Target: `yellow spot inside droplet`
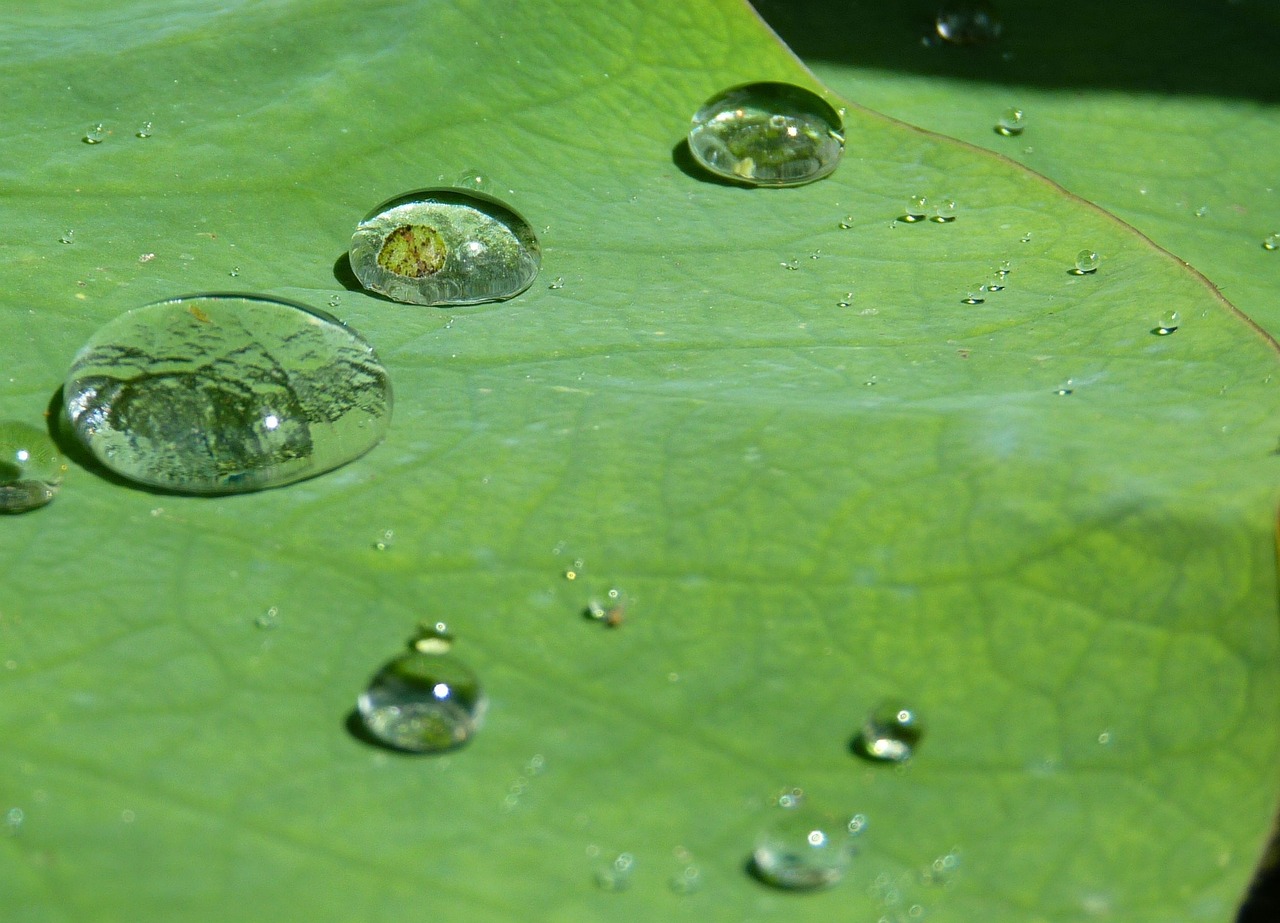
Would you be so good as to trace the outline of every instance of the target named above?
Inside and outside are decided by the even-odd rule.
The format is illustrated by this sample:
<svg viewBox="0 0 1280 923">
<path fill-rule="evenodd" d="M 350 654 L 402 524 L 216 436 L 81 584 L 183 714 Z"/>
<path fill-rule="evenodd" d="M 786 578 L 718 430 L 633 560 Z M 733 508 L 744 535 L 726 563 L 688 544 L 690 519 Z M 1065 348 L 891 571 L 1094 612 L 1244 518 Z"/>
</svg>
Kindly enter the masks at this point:
<svg viewBox="0 0 1280 923">
<path fill-rule="evenodd" d="M 380 267 L 396 275 L 415 279 L 427 277 L 439 271 L 445 263 L 447 248 L 441 234 L 433 228 L 425 225 L 401 225 L 388 234 L 377 257 L 377 262 Z"/>
</svg>

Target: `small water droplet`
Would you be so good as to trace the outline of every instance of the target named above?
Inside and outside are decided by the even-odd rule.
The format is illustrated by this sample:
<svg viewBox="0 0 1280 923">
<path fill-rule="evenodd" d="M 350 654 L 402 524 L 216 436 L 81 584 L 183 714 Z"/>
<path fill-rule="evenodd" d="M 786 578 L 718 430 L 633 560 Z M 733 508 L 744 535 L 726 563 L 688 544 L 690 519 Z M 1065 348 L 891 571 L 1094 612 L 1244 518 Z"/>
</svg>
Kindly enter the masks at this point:
<svg viewBox="0 0 1280 923">
<path fill-rule="evenodd" d="M 1068 396 L 1073 393 L 1073 389 L 1065 386 L 1059 388 L 1054 391 L 1055 394 L 1059 396 Z"/>
<path fill-rule="evenodd" d="M 1004 111 L 996 122 L 995 131 L 999 134 L 1005 136 L 1016 136 L 1022 134 L 1025 128 L 1025 114 L 1021 108 L 1011 107 Z"/>
<path fill-rule="evenodd" d="M 938 223 L 948 223 L 954 221 L 956 217 L 957 204 L 954 200 L 944 199 L 935 204 L 932 220 Z"/>
<path fill-rule="evenodd" d="M 1200 218 L 1205 217 L 1209 211 L 1209 207 L 1206 205 L 1201 205 L 1196 209 L 1194 213 L 1195 217 Z"/>
<path fill-rule="evenodd" d="M 1007 260 L 1002 260 L 997 269 L 998 274 L 1003 277 L 1008 275 L 1012 270 L 1012 265 L 1011 261 L 1006 259 Z"/>
<path fill-rule="evenodd" d="M 812 182 L 831 174 L 838 165 L 844 146 L 842 117 L 818 95 L 800 87 L 782 83 L 765 82 L 740 85 L 721 92 L 704 103 L 693 116 L 687 144 L 694 159 L 711 173 L 750 186 L 795 186 Z"/>
<path fill-rule="evenodd" d="M 839 221 L 838 226 L 841 229 L 853 229 L 856 225 L 855 215 L 846 215 Z"/>
<path fill-rule="evenodd" d="M 998 39 L 1002 32 L 1002 23 L 992 8 L 985 3 L 959 3 L 946 7 L 939 11 L 935 19 L 935 29 L 939 37 L 950 44 L 961 45 L 975 45 L 986 44 Z"/>
<path fill-rule="evenodd" d="M 916 711 L 901 703 L 886 703 L 873 710 L 854 739 L 852 747 L 857 754 L 876 761 L 901 763 L 911 759 L 923 736 L 923 725 Z"/>
<path fill-rule="evenodd" d="M 985 287 L 980 286 L 979 288 L 973 291 L 969 292 L 965 298 L 961 299 L 961 304 L 972 305 L 979 305 L 985 303 L 985 299 L 982 294 Z"/>
<path fill-rule="evenodd" d="M 552 290 L 558 290 L 563 289 L 565 284 L 563 276 L 558 276 L 549 284 L 548 288 Z"/>
<path fill-rule="evenodd" d="M 68 245 L 74 243 L 74 237 L 75 233 L 74 229 L 67 229 L 60 235 L 59 239 L 60 243 Z"/>
<path fill-rule="evenodd" d="M 675 868 L 668 880 L 668 886 L 675 894 L 686 895 L 696 893 L 702 886 L 702 874 L 700 869 L 694 862 L 690 851 L 682 847 L 677 847 L 673 852 Z"/>
<path fill-rule="evenodd" d="M 47 505 L 56 496 L 68 466 L 65 460 L 46 431 L 21 422 L 0 422 L 0 514 L 15 514 L 27 512 Z"/>
<path fill-rule="evenodd" d="M 146 139 L 152 136 L 153 123 L 150 121 L 144 121 L 135 133 L 137 138 Z"/>
<path fill-rule="evenodd" d="M 487 194 L 435 187 L 405 194 L 378 205 L 357 227 L 351 241 L 349 257 L 353 271 L 364 288 L 404 303 L 439 306 L 472 304 L 509 299 L 528 289 L 541 267 L 541 249 L 535 233 L 527 221 L 504 203 Z"/>
<path fill-rule="evenodd" d="M 810 260 L 816 260 L 820 259 L 822 255 L 822 251 L 819 249 L 814 249 L 809 255 Z"/>
<path fill-rule="evenodd" d="M 854 292 L 847 292 L 842 299 L 837 302 L 837 307 L 850 307 L 854 296 Z"/>
<path fill-rule="evenodd" d="M 797 271 L 799 268 L 799 261 L 795 258 L 790 260 L 781 262 L 780 266 L 785 269 L 791 271 Z"/>
<path fill-rule="evenodd" d="M 1264 237 L 1262 244 L 1263 248 L 1270 251 L 1274 251 L 1280 249 L 1280 232 L 1274 232 Z"/>
<path fill-rule="evenodd" d="M 440 623 L 424 628 L 410 651 L 393 658 L 378 671 L 357 701 L 358 712 L 365 726 L 374 739 L 394 749 L 416 753 L 438 753 L 464 745 L 480 728 L 487 705 L 487 699 L 474 672 L 449 652 L 447 629 Z M 423 643 L 433 641 L 444 648 L 422 650 Z"/>
<path fill-rule="evenodd" d="M 156 255 L 154 252 L 148 252 L 139 255 L 138 260 L 139 264 L 145 264 L 155 259 Z"/>
<path fill-rule="evenodd" d="M 88 128 L 81 139 L 84 143 L 92 145 L 101 143 L 105 138 L 107 133 L 102 123 L 96 123 Z"/>
<path fill-rule="evenodd" d="M 276 606 L 271 606 L 255 618 L 255 623 L 257 627 L 265 629 L 272 629 L 278 627 L 279 623 L 279 608 Z"/>
<path fill-rule="evenodd" d="M 904 213 L 899 220 L 910 223 L 921 221 L 927 217 L 929 212 L 929 206 L 927 197 L 923 195 L 913 195 L 908 197 Z"/>
<path fill-rule="evenodd" d="M 1032 238 L 1032 232 L 1028 232 L 1019 240 L 1024 243 L 1029 243 Z"/>
<path fill-rule="evenodd" d="M 1166 310 L 1161 314 L 1156 326 L 1151 332 L 1156 335 L 1165 336 L 1174 333 L 1178 328 L 1181 320 L 1179 312 L 1175 310 Z"/>
<path fill-rule="evenodd" d="M 1100 264 L 1100 258 L 1098 253 L 1087 249 L 1082 249 L 1077 254 L 1075 260 L 1075 265 L 1072 273 L 1078 275 L 1083 275 L 1092 274 L 1096 272 Z"/>
<path fill-rule="evenodd" d="M 382 531 L 379 537 L 374 544 L 374 548 L 379 551 L 385 551 L 391 548 L 394 542 L 395 534 L 393 529 L 387 529 Z"/>
<path fill-rule="evenodd" d="M 763 882 L 785 890 L 811 890 L 833 886 L 842 879 L 850 866 L 853 851 L 848 825 L 805 804 L 800 804 L 776 812 L 758 836 L 751 858 L 751 872 Z"/>
<path fill-rule="evenodd" d="M 229 272 L 229 276 L 234 278 L 239 276 L 239 267 L 233 267 Z"/>
<path fill-rule="evenodd" d="M 99 329 L 74 359 L 64 385 L 65 409 L 75 435 L 105 467 L 128 479 L 177 492 L 195 494 L 238 493 L 288 484 L 342 466 L 378 444 L 389 426 L 392 400 L 388 376 L 368 343 L 334 317 L 299 304 L 256 296 L 203 295 L 172 299 L 129 311 Z"/>
<path fill-rule="evenodd" d="M 634 856 L 630 853 L 624 852 L 597 868 L 595 876 L 596 884 L 602 889 L 608 891 L 623 891 L 630 887 L 635 871 L 636 864 Z"/>
<path fill-rule="evenodd" d="M 454 180 L 453 185 L 458 188 L 487 193 L 495 192 L 495 184 L 487 174 L 475 168 L 469 168 L 460 172 Z"/>
<path fill-rule="evenodd" d="M 998 292 L 1004 290 L 1005 286 L 1005 281 L 1006 274 L 998 271 L 993 274 L 989 281 L 984 286 L 985 291 L 992 292 Z"/>
</svg>

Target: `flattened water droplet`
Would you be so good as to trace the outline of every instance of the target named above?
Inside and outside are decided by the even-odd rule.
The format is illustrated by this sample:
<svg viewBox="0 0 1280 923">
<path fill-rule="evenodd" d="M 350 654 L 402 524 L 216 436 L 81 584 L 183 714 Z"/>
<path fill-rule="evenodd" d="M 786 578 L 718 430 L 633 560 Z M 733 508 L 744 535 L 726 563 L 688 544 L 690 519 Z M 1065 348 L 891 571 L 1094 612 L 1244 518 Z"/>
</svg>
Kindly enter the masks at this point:
<svg viewBox="0 0 1280 923">
<path fill-rule="evenodd" d="M 1178 329 L 1180 322 L 1180 314 L 1175 310 L 1167 310 L 1162 313 L 1156 326 L 1151 332 L 1156 335 L 1163 336 L 1172 334 Z"/>
<path fill-rule="evenodd" d="M 934 213 L 932 220 L 939 223 L 947 223 L 955 220 L 957 206 L 955 200 L 945 199 L 934 205 Z"/>
<path fill-rule="evenodd" d="M 135 134 L 140 139 L 146 139 L 152 136 L 153 130 L 153 123 L 150 121 L 144 121 Z"/>
<path fill-rule="evenodd" d="M 858 754 L 875 761 L 901 763 L 911 759 L 923 736 L 923 725 L 914 709 L 900 703 L 886 703 L 875 709 L 868 717 L 853 741 L 853 749 Z"/>
<path fill-rule="evenodd" d="M 83 143 L 92 145 L 100 143 L 106 138 L 106 132 L 103 123 L 96 123 L 87 129 L 82 138 Z"/>
<path fill-rule="evenodd" d="M 435 306 L 472 304 L 509 299 L 526 290 L 535 280 L 541 265 L 541 249 L 534 230 L 525 219 L 498 199 L 480 192 L 439 188 L 416 191 L 390 199 L 373 210 L 358 226 L 352 238 L 349 256 L 352 268 L 363 287 L 400 302 Z"/>
<path fill-rule="evenodd" d="M 852 215 L 847 215 L 838 222 L 838 227 L 841 229 L 853 229 L 856 225 L 856 218 Z"/>
<path fill-rule="evenodd" d="M 924 220 L 929 215 L 929 205 L 927 197 L 923 195 L 913 195 L 907 198 L 905 213 L 899 219 L 911 223 Z"/>
<path fill-rule="evenodd" d="M 1280 232 L 1274 232 L 1264 237 L 1262 244 L 1263 248 L 1270 251 L 1274 251 L 1280 249 Z"/>
<path fill-rule="evenodd" d="M 1020 108 L 1010 107 L 1004 111 L 996 122 L 995 131 L 999 134 L 1005 136 L 1018 136 L 1025 130 L 1025 114 Z"/>
<path fill-rule="evenodd" d="M 938 36 L 948 43 L 959 45 L 975 45 L 989 43 L 998 38 L 1002 32 L 1002 23 L 992 8 L 981 2 L 953 4 L 940 10 L 935 19 L 935 28 Z"/>
<path fill-rule="evenodd" d="M 711 173 L 746 185 L 781 187 L 808 184 L 834 172 L 844 149 L 842 118 L 828 103 L 811 91 L 785 83 L 762 82 L 733 87 L 712 97 L 695 113 L 687 140 L 693 158 Z"/>
<path fill-rule="evenodd" d="M 46 431 L 20 422 L 0 422 L 0 513 L 7 514 L 23 513 L 45 506 L 55 497 L 68 465 Z"/>
<path fill-rule="evenodd" d="M 358 700 L 358 713 L 372 738 L 391 748 L 414 753 L 438 753 L 462 746 L 477 732 L 488 703 L 474 672 L 449 652 L 449 643 L 443 643 L 442 650 L 421 649 L 422 642 L 430 637 L 430 630 L 415 643 L 415 649 L 392 659 L 379 670 Z"/>
<path fill-rule="evenodd" d="M 1083 275 L 1095 273 L 1100 265 L 1100 257 L 1096 252 L 1086 249 L 1082 249 L 1077 254 L 1075 260 L 1075 265 L 1072 273 L 1078 275 Z"/>
<path fill-rule="evenodd" d="M 969 292 L 965 298 L 961 299 L 961 304 L 972 305 L 979 305 L 985 303 L 985 299 L 982 294 L 985 287 L 979 287 L 979 288 Z"/>
<path fill-rule="evenodd" d="M 98 330 L 74 358 L 64 386 L 66 414 L 77 437 L 105 467 L 131 480 L 181 493 L 204 494 L 236 493 L 280 486 L 336 468 L 364 454 L 381 440 L 389 425 L 393 397 L 387 375 L 369 344 L 330 315 L 295 303 L 249 295 L 211 294 L 170 299 L 127 312 Z"/>
<path fill-rule="evenodd" d="M 810 890 L 829 887 L 839 882 L 848 870 L 853 855 L 852 842 L 847 823 L 802 803 L 778 810 L 758 836 L 751 858 L 751 872 L 762 882 L 787 890 Z"/>
</svg>

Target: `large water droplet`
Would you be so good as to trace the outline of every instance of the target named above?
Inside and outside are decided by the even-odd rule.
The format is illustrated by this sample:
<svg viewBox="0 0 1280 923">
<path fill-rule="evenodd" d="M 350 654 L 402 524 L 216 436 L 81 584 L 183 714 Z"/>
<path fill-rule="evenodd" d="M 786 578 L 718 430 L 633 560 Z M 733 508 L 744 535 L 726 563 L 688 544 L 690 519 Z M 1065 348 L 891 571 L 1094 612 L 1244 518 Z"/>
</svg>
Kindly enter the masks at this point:
<svg viewBox="0 0 1280 923">
<path fill-rule="evenodd" d="M 1095 273 L 1100 265 L 1100 256 L 1095 252 L 1087 249 L 1083 249 L 1077 253 L 1075 260 L 1075 265 L 1071 273 L 1078 275 L 1083 275 Z"/>
<path fill-rule="evenodd" d="M 955 220 L 956 217 L 957 205 L 954 200 L 944 199 L 935 204 L 933 211 L 934 213 L 932 220 L 939 223 L 947 223 Z"/>
<path fill-rule="evenodd" d="M 541 249 L 534 230 L 523 217 L 494 197 L 475 191 L 434 187 L 398 196 L 378 206 L 358 225 L 350 243 L 350 266 L 364 288 L 404 303 L 441 306 L 473 304 L 508 299 L 523 292 L 534 282 L 541 265 Z"/>
<path fill-rule="evenodd" d="M 1165 336 L 1173 333 L 1178 329 L 1180 322 L 1180 315 L 1178 311 L 1174 310 L 1166 310 L 1161 314 L 1156 327 L 1152 329 L 1152 333 L 1161 336 Z"/>
<path fill-rule="evenodd" d="M 928 216 L 929 210 L 929 204 L 926 196 L 917 194 L 908 197 L 904 214 L 901 216 L 901 220 L 908 222 L 917 222 L 923 220 Z"/>
<path fill-rule="evenodd" d="M 84 143 L 92 145 L 100 143 L 105 139 L 107 133 L 102 123 L 96 123 L 88 128 L 82 137 Z"/>
<path fill-rule="evenodd" d="M 128 479 L 176 492 L 198 494 L 236 493 L 279 486 L 331 470 L 362 455 L 381 440 L 389 425 L 392 401 L 388 376 L 368 343 L 331 316 L 299 304 L 249 295 L 211 294 L 176 298 L 129 311 L 102 327 L 76 355 L 64 385 L 66 413 L 76 435 L 103 465 Z"/>
<path fill-rule="evenodd" d="M 0 422 L 0 513 L 10 514 L 26 512 L 46 505 L 55 497 L 68 465 L 46 431 L 20 422 Z"/>
<path fill-rule="evenodd" d="M 1025 130 L 1025 115 L 1022 109 L 1011 107 L 1004 111 L 996 123 L 995 131 L 1004 136 L 1018 136 Z"/>
<path fill-rule="evenodd" d="M 465 744 L 480 727 L 487 705 L 487 700 L 473 671 L 450 653 L 452 639 L 443 624 L 424 630 L 411 651 L 394 658 L 381 668 L 358 699 L 358 712 L 369 733 L 378 741 L 394 749 L 417 753 L 439 753 Z"/>
<path fill-rule="evenodd" d="M 788 806 L 780 801 L 778 810 L 758 836 L 751 860 L 751 872 L 764 883 L 788 890 L 809 890 L 828 887 L 838 883 L 848 870 L 853 854 L 852 838 L 848 823 L 810 807 L 802 798 Z"/>
<path fill-rule="evenodd" d="M 923 725 L 917 712 L 903 703 L 884 703 L 871 712 L 853 741 L 853 749 L 860 755 L 876 761 L 902 763 L 911 758 L 923 737 Z"/>
<path fill-rule="evenodd" d="M 940 10 L 935 19 L 935 28 L 938 36 L 948 43 L 960 45 L 972 45 L 988 43 L 998 38 L 1002 31 L 1002 23 L 993 9 L 984 3 L 962 3 L 949 6 Z"/>
<path fill-rule="evenodd" d="M 742 85 L 724 91 L 709 99 L 694 115 L 687 143 L 695 160 L 711 173 L 751 186 L 793 186 L 809 183 L 831 174 L 837 167 L 844 146 L 842 119 L 835 109 L 813 92 L 790 84 L 765 82 Z"/>
</svg>

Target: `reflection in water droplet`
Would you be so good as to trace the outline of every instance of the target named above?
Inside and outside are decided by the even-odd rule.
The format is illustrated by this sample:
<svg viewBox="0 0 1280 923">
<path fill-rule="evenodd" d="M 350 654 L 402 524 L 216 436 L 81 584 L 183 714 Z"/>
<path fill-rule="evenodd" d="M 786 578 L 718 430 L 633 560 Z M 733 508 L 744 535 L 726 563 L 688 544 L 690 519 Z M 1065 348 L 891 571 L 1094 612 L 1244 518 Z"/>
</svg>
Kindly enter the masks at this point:
<svg viewBox="0 0 1280 923">
<path fill-rule="evenodd" d="M 391 660 L 379 670 L 358 700 L 358 711 L 365 726 L 374 738 L 392 748 L 413 753 L 438 753 L 458 747 L 470 740 L 482 723 L 487 701 L 474 672 L 449 652 L 447 631 L 441 623 L 437 628 L 428 628 L 416 642 L 414 649 Z M 437 648 L 428 647 L 433 641 Z"/>
<path fill-rule="evenodd" d="M 509 299 L 528 289 L 537 275 L 541 264 L 540 243 L 527 221 L 504 203 L 483 193 L 441 188 L 420 190 L 393 198 L 379 205 L 359 224 L 352 238 L 349 256 L 352 269 L 364 288 L 404 303 L 439 306 L 472 304 Z"/>
<path fill-rule="evenodd" d="M 788 261 L 783 261 L 779 264 L 785 269 L 791 271 L 797 271 L 799 268 L 799 262 L 796 258 Z"/>
<path fill-rule="evenodd" d="M 782 187 L 806 184 L 825 177 L 836 169 L 843 151 L 842 120 L 838 113 L 817 94 L 790 84 L 765 82 L 736 86 L 712 97 L 694 114 L 687 142 L 694 159 L 711 173 L 746 185 Z"/>
<path fill-rule="evenodd" d="M 369 344 L 335 318 L 300 304 L 247 295 L 199 295 L 163 301 L 124 313 L 97 331 L 74 359 L 64 386 L 66 414 L 77 437 L 105 467 L 128 479 L 181 493 L 202 494 L 238 493 L 283 485 L 345 465 L 378 444 L 389 426 L 392 399 L 388 377 Z"/>
<path fill-rule="evenodd" d="M 923 736 L 923 725 L 916 711 L 902 703 L 886 703 L 875 709 L 868 717 L 853 742 L 853 749 L 862 756 L 876 761 L 900 763 L 911 759 Z"/>
<path fill-rule="evenodd" d="M 46 431 L 20 422 L 0 422 L 0 514 L 14 514 L 27 512 L 45 506 L 56 496 L 68 466 Z"/>
<path fill-rule="evenodd" d="M 908 222 L 915 222 L 923 220 L 928 216 L 929 205 L 927 197 L 923 195 L 913 195 L 907 198 L 906 209 L 900 220 Z"/>
<path fill-rule="evenodd" d="M 853 852 L 848 824 L 801 804 L 778 811 L 758 836 L 752 856 L 751 870 L 758 879 L 776 887 L 788 890 L 810 890 L 832 886 L 841 880 L 849 868 Z"/>
<path fill-rule="evenodd" d="M 1270 251 L 1274 251 L 1280 249 L 1280 232 L 1274 232 L 1265 237 L 1262 244 L 1263 248 Z"/>
<path fill-rule="evenodd" d="M 624 852 L 597 868 L 595 876 L 596 883 L 601 889 L 609 891 L 622 891 L 629 888 L 635 871 L 635 860 L 633 854 Z"/>
<path fill-rule="evenodd" d="M 1005 286 L 1004 278 L 1006 274 L 997 271 L 983 287 L 986 292 L 999 292 L 1004 290 Z"/>
<path fill-rule="evenodd" d="M 1025 114 L 1020 108 L 1010 107 L 1001 114 L 995 126 L 995 131 L 1004 136 L 1018 136 L 1025 130 Z"/>
<path fill-rule="evenodd" d="M 96 123 L 87 129 L 82 138 L 83 143 L 92 145 L 100 143 L 104 140 L 107 134 L 102 123 Z"/>
<path fill-rule="evenodd" d="M 1076 255 L 1074 268 L 1072 272 L 1077 275 L 1084 275 L 1096 272 L 1100 264 L 1100 258 L 1098 253 L 1087 249 L 1082 249 Z"/>
<path fill-rule="evenodd" d="M 1180 314 L 1175 310 L 1167 310 L 1162 313 L 1156 326 L 1151 332 L 1157 335 L 1164 336 L 1174 333 L 1178 329 L 1180 322 Z"/>
<path fill-rule="evenodd" d="M 854 292 L 847 292 L 842 299 L 837 302 L 837 307 L 850 307 L 854 296 Z"/>
<path fill-rule="evenodd" d="M 942 9 L 936 16 L 935 27 L 938 36 L 948 43 L 959 45 L 975 45 L 989 43 L 998 38 L 1002 31 L 1002 23 L 992 8 L 984 3 L 958 3 Z"/>
</svg>

